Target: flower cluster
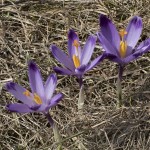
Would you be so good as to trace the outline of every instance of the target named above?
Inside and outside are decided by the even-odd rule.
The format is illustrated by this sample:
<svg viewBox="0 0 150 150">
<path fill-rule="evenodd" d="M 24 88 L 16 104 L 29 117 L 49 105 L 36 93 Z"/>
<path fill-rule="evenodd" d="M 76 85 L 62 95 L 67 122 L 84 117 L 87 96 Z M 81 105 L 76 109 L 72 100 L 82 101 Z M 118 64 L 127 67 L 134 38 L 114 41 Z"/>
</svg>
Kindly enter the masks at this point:
<svg viewBox="0 0 150 150">
<path fill-rule="evenodd" d="M 99 19 L 100 25 L 100 30 L 97 34 L 97 37 L 94 34 L 89 36 L 83 48 L 81 48 L 79 38 L 75 31 L 71 29 L 68 34 L 68 55 L 66 54 L 55 45 L 51 45 L 50 49 L 55 58 L 61 63 L 63 64 L 64 68 L 58 67 L 54 67 L 54 72 L 64 75 L 74 75 L 78 77 L 82 82 L 83 75 L 88 71 L 93 68 L 105 58 L 106 58 L 117 63 L 122 67 L 126 64 L 140 56 L 150 50 L 150 38 L 142 42 L 136 47 L 135 47 L 140 37 L 142 30 L 142 19 L 138 16 L 134 16 L 129 23 L 126 29 L 122 29 L 118 32 L 114 24 L 106 16 L 101 14 Z M 29 80 L 31 88 L 31 92 L 27 90 L 15 83 L 11 82 L 6 84 L 6 89 L 23 103 L 19 103 L 11 104 L 7 105 L 8 110 L 21 113 L 34 112 L 34 111 L 47 113 L 50 108 L 56 105 L 60 101 L 62 97 L 62 93 L 57 94 L 52 98 L 53 93 L 56 87 L 57 82 L 57 78 L 55 74 L 50 75 L 44 86 L 40 72 L 36 65 L 32 61 L 28 63 L 29 71 Z M 99 56 L 90 62 L 91 57 L 95 47 L 97 38 L 100 44 L 104 50 L 103 54 Z"/>
<path fill-rule="evenodd" d="M 142 30 L 142 19 L 138 16 L 134 16 L 130 21 L 126 29 L 122 29 L 118 32 L 115 26 L 110 19 L 109 19 L 104 15 L 101 14 L 99 19 L 100 25 L 100 31 L 95 35 L 90 35 L 82 48 L 80 45 L 79 37 L 75 31 L 71 29 L 68 33 L 68 54 L 65 53 L 55 45 L 50 45 L 50 50 L 55 58 L 64 66 L 62 67 L 54 67 L 54 72 L 64 75 L 72 75 L 77 77 L 79 82 L 80 88 L 82 87 L 83 83 L 82 79 L 85 73 L 93 68 L 105 59 L 109 59 L 111 61 L 118 63 L 119 67 L 118 86 L 117 86 L 119 106 L 123 105 L 122 104 L 121 89 L 121 82 L 123 71 L 124 66 L 128 63 L 136 59 L 143 54 L 150 50 L 150 38 L 149 38 L 142 42 L 137 46 L 136 45 L 140 37 Z M 29 79 L 31 90 L 31 92 L 19 85 L 13 82 L 6 83 L 6 89 L 19 100 L 23 103 L 19 103 L 9 104 L 8 103 L 7 108 L 9 111 L 21 113 L 38 112 L 42 112 L 48 119 L 51 125 L 53 126 L 53 121 L 49 113 L 49 109 L 57 105 L 60 100 L 61 100 L 63 96 L 62 92 L 53 96 L 56 86 L 57 82 L 57 78 L 55 74 L 50 75 L 44 85 L 42 79 L 41 74 L 37 66 L 34 62 L 30 61 L 28 64 L 28 70 Z M 103 53 L 93 60 L 91 62 L 91 57 L 93 53 L 96 44 L 97 38 L 99 43 L 103 49 Z"/>
</svg>

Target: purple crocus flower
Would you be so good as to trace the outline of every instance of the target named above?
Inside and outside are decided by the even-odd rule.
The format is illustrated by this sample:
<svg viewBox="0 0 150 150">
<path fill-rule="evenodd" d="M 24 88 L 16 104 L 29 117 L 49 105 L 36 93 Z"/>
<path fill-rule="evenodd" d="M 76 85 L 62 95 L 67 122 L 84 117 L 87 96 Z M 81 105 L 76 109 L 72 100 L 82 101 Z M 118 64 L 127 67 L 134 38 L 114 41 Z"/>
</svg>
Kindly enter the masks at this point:
<svg viewBox="0 0 150 150">
<path fill-rule="evenodd" d="M 105 51 L 105 56 L 112 61 L 117 62 L 119 65 L 119 70 L 117 83 L 118 99 L 118 105 L 119 107 L 122 106 L 122 92 L 121 83 L 123 71 L 124 66 L 131 61 L 138 58 L 140 56 L 150 50 L 150 38 L 140 43 L 139 46 L 135 47 L 140 37 L 142 30 L 142 20 L 140 17 L 136 16 L 133 17 L 125 30 L 123 29 L 118 32 L 116 28 L 112 22 L 104 15 L 100 15 L 100 22 L 101 32 L 100 32 L 97 34 L 100 42 Z"/>
<path fill-rule="evenodd" d="M 54 67 L 55 72 L 65 75 L 74 75 L 78 77 L 79 79 L 80 87 L 82 83 L 82 78 L 83 74 L 97 65 L 103 59 L 103 55 L 99 56 L 90 63 L 89 62 L 91 58 L 96 42 L 97 38 L 93 35 L 89 36 L 87 40 L 85 45 L 84 45 L 83 49 L 81 49 L 78 36 L 77 35 L 73 30 L 70 30 L 68 34 L 68 52 L 69 56 L 66 54 L 56 46 L 54 45 L 51 46 L 50 49 L 52 52 L 52 53 L 57 60 L 65 66 L 65 68 L 58 67 Z"/>
<path fill-rule="evenodd" d="M 100 43 L 104 49 L 106 53 L 108 58 L 113 61 L 118 63 L 118 64 L 122 66 L 131 61 L 138 58 L 140 56 L 150 50 L 150 38 L 140 43 L 139 46 L 135 47 L 140 37 L 142 30 L 142 21 L 141 17 L 135 16 L 132 18 L 128 25 L 126 29 L 121 29 L 119 33 L 116 28 L 112 22 L 106 16 L 101 14 L 100 17 L 100 22 L 101 32 L 98 33 L 98 36 Z"/>
<path fill-rule="evenodd" d="M 57 82 L 57 78 L 55 74 L 51 74 L 48 78 L 44 86 L 41 75 L 41 74 L 37 66 L 31 61 L 28 65 L 29 70 L 28 72 L 31 90 L 33 92 L 31 92 L 19 85 L 13 82 L 8 82 L 6 85 L 6 89 L 19 100 L 23 103 L 18 103 L 8 104 L 7 107 L 8 110 L 14 112 L 23 113 L 36 112 L 40 112 L 44 113 L 47 117 L 51 125 L 53 125 L 53 121 L 49 114 L 49 109 L 57 105 L 60 100 L 62 99 L 63 95 L 62 93 L 56 94 L 58 95 L 53 96 L 53 94 L 55 90 Z"/>
</svg>

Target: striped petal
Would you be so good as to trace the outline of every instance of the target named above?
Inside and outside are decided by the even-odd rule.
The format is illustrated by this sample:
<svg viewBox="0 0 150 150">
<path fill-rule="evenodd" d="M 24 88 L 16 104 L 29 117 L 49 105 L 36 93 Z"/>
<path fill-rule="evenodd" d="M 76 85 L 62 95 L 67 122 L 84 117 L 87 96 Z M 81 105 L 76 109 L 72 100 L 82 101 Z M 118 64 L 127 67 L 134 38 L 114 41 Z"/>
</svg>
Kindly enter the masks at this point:
<svg viewBox="0 0 150 150">
<path fill-rule="evenodd" d="M 74 70 L 74 65 L 72 60 L 61 50 L 56 46 L 54 45 L 52 45 L 51 48 L 50 48 L 55 58 L 67 68 L 71 70 Z"/>
<path fill-rule="evenodd" d="M 126 42 L 127 40 L 127 45 L 133 49 L 137 43 L 140 37 L 142 30 L 142 21 L 141 17 L 136 16 L 132 18 L 128 25 L 126 29 L 127 33 L 124 39 L 125 39 Z"/>
<path fill-rule="evenodd" d="M 101 32 L 103 35 L 107 40 L 108 41 L 112 44 L 111 45 L 117 49 L 119 49 L 120 39 L 120 37 L 117 30 L 115 26 L 110 19 L 108 19 L 105 15 L 101 14 L 100 17 L 99 21 L 100 21 Z"/>
<path fill-rule="evenodd" d="M 40 98 L 44 100 L 45 99 L 45 95 L 43 83 L 41 74 L 37 66 L 31 61 L 30 61 L 28 65 L 29 69 L 28 73 L 29 77 L 30 85 L 32 90 L 32 94 L 33 93 L 39 94 L 37 95 L 41 97 Z"/>
<path fill-rule="evenodd" d="M 52 98 L 50 97 L 52 97 L 56 87 L 57 82 L 57 78 L 55 74 L 51 74 L 48 78 L 45 84 L 45 96 L 48 104 L 48 100 Z"/>
<path fill-rule="evenodd" d="M 98 38 L 101 46 L 102 46 L 106 53 L 113 54 L 111 55 L 119 56 L 118 48 L 117 50 L 115 47 L 111 44 L 113 43 L 111 43 L 104 37 L 102 33 L 97 33 Z"/>
<path fill-rule="evenodd" d="M 93 53 L 94 47 L 95 49 L 96 39 L 97 39 L 96 36 L 91 36 L 93 35 L 89 36 L 89 38 L 87 40 L 85 45 L 84 46 L 83 51 L 81 57 L 81 65 L 87 65 L 90 60 Z"/>
</svg>

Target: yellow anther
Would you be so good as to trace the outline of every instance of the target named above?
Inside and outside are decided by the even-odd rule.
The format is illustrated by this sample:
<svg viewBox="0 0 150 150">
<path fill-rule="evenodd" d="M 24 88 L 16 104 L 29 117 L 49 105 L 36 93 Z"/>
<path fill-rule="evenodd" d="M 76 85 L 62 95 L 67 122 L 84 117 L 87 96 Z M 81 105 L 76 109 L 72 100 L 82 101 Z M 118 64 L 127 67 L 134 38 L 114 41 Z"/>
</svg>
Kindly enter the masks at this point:
<svg viewBox="0 0 150 150">
<path fill-rule="evenodd" d="M 76 68 L 78 68 L 80 66 L 80 62 L 79 58 L 75 55 L 73 55 L 73 61 Z"/>
<path fill-rule="evenodd" d="M 74 40 L 73 45 L 74 46 L 78 49 L 79 45 L 80 46 L 78 41 L 76 40 Z"/>
<path fill-rule="evenodd" d="M 24 92 L 23 93 L 24 95 L 29 97 L 30 96 L 30 92 L 27 90 Z"/>
<path fill-rule="evenodd" d="M 41 105 L 39 104 L 42 104 L 42 101 L 40 97 L 35 93 L 34 94 L 34 100 L 37 104 Z"/>
<path fill-rule="evenodd" d="M 123 29 L 122 28 L 119 32 L 120 37 L 123 39 L 124 37 L 127 33 L 128 32 Z"/>
<path fill-rule="evenodd" d="M 127 46 L 126 42 L 121 41 L 120 44 L 120 54 L 121 58 L 124 58 L 126 56 Z"/>
</svg>

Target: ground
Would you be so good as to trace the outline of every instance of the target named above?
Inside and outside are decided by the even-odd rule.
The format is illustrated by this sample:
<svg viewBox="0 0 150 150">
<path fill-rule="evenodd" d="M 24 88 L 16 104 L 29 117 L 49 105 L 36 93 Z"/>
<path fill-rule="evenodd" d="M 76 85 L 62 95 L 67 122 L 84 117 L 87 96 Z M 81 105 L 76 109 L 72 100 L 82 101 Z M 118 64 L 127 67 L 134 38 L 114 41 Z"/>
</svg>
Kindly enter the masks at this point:
<svg viewBox="0 0 150 150">
<path fill-rule="evenodd" d="M 99 22 L 98 18 L 100 13 L 107 15 L 116 25 L 118 29 L 125 28 L 129 21 L 134 15 L 138 15 L 142 17 L 144 26 L 140 41 L 150 37 L 150 0 L 107 0 L 103 1 L 99 0 L 92 1 L 79 0 L 69 1 L 49 0 L 41 1 L 35 0 L 31 1 L 27 0 L 13 1 L 1 0 L 0 9 L 0 48 L 0 90 L 1 94 L 0 103 L 0 150 L 55 150 L 57 145 L 54 141 L 52 129 L 44 115 L 35 113 L 22 115 L 16 113 L 12 113 L 6 110 L 5 105 L 17 101 L 4 87 L 5 83 L 12 80 L 17 83 L 29 89 L 29 85 L 27 71 L 27 63 L 30 59 L 37 63 L 41 71 L 45 81 L 49 74 L 53 72 L 53 66 L 60 65 L 54 58 L 49 49 L 50 44 L 56 44 L 67 53 L 67 34 L 69 29 L 73 29 L 78 33 L 82 46 L 90 34 L 95 34 L 99 29 Z M 77 105 L 77 101 L 79 93 L 79 87 L 76 77 L 58 75 L 58 83 L 56 91 L 64 94 L 63 100 L 54 108 L 49 112 L 56 122 L 62 137 L 63 150 L 76 150 L 80 149 L 93 150 L 148 150 L 150 146 L 150 57 L 150 53 L 146 53 L 137 60 L 130 63 L 125 67 L 122 84 L 123 88 L 123 94 L 124 106 L 121 108 L 116 108 L 117 95 L 116 94 L 116 84 L 118 67 L 115 63 L 105 60 L 92 70 L 85 74 L 84 78 L 85 94 L 85 103 L 82 116 L 78 114 Z M 92 59 L 103 53 L 98 41 Z M 78 143 L 82 143 L 84 147 L 80 148 Z"/>
</svg>

